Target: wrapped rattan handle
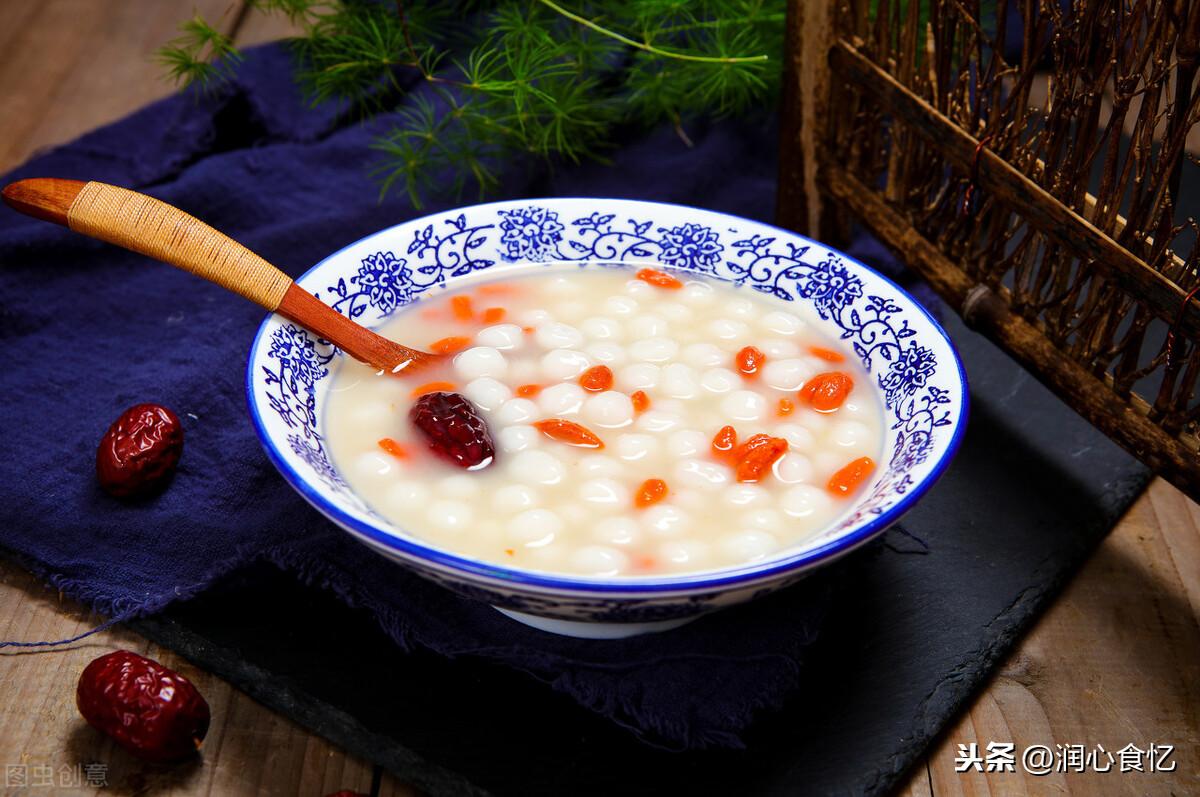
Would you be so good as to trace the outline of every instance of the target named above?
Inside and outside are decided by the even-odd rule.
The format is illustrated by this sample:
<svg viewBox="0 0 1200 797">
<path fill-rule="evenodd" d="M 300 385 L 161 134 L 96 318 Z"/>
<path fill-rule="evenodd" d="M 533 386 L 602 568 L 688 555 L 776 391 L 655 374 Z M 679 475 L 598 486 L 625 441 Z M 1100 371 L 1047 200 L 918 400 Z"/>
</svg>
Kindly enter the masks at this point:
<svg viewBox="0 0 1200 797">
<path fill-rule="evenodd" d="M 178 267 L 221 286 L 310 329 L 361 361 L 388 371 L 412 373 L 438 357 L 394 343 L 344 317 L 295 284 L 290 277 L 247 248 L 185 212 L 153 197 L 105 183 L 48 178 L 20 180 L 3 188 L 3 202 L 25 214 L 60 224 L 78 232 L 125 248 Z"/>
<path fill-rule="evenodd" d="M 101 182 L 86 182 L 66 211 L 67 224 L 72 230 L 125 248 L 173 265 L 217 284 L 272 311 L 277 309 L 292 281 L 290 277 L 244 246 L 183 211 L 150 196 Z"/>
</svg>

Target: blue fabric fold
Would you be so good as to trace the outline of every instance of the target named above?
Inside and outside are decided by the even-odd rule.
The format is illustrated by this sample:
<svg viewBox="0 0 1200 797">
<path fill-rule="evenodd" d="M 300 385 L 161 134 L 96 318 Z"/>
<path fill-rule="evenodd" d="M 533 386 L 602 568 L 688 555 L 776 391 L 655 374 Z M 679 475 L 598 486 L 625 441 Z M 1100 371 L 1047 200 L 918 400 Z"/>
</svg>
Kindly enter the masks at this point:
<svg viewBox="0 0 1200 797">
<path fill-rule="evenodd" d="M 182 272 L 4 209 L 0 213 L 0 335 L 9 360 L 2 372 L 6 423 L 0 446 L 5 513 L 0 546 L 59 589 L 117 620 L 145 615 L 201 592 L 220 576 L 263 558 L 371 613 L 399 646 L 496 661 L 528 673 L 650 742 L 668 748 L 735 746 L 758 712 L 779 706 L 800 681 L 805 651 L 815 638 L 830 598 L 827 580 L 816 576 L 777 596 L 702 619 L 675 631 L 616 642 L 593 642 L 555 637 L 514 624 L 490 609 L 428 584 L 360 546 L 318 515 L 283 483 L 258 445 L 245 406 L 242 385 L 247 350 L 263 314 L 260 308 Z M 178 95 L 31 160 L 4 179 L 50 176 L 101 180 L 152 193 L 227 232 L 293 275 L 365 234 L 422 214 L 394 193 L 382 202 L 370 176 L 370 140 L 397 120 L 386 114 L 364 122 L 332 104 L 310 109 L 291 80 L 290 55 L 279 45 L 250 51 L 235 80 L 210 96 Z M 690 148 L 670 129 L 626 133 L 610 165 L 591 163 L 552 170 L 526 161 L 505 166 L 501 196 L 599 195 L 696 204 L 769 222 L 775 196 L 774 121 L 695 124 Z M 130 404 L 162 402 L 183 419 L 186 441 L 180 468 L 167 491 L 139 502 L 118 502 L 99 491 L 94 476 L 94 448 L 112 420 Z M 888 257 L 864 243 L 851 250 L 892 271 Z M 445 198 L 432 202 L 431 212 L 456 204 Z"/>
</svg>

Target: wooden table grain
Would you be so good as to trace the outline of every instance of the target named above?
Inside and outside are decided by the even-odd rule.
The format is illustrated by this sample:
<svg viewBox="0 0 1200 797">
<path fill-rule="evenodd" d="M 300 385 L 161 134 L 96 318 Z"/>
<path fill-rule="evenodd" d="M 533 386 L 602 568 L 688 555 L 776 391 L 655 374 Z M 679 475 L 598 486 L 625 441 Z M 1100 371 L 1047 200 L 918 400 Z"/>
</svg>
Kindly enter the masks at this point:
<svg viewBox="0 0 1200 797">
<path fill-rule="evenodd" d="M 1200 793 L 1200 509 L 1163 481 L 1155 481 L 962 714 L 914 768 L 899 793 L 913 797 L 965 795 L 1123 795 Z M 227 683 L 119 627 L 55 652 L 0 651 L 0 778 L 25 777 L 26 788 L 6 783 L 1 794 L 95 794 L 86 777 L 103 775 L 110 793 L 192 795 L 321 795 L 343 789 L 386 795 L 413 795 L 416 791 L 258 704 Z M 45 147 L 61 143 L 170 92 L 151 56 L 155 48 L 174 35 L 175 26 L 197 10 L 246 45 L 287 35 L 287 21 L 246 12 L 240 0 L 5 0 L 0 38 L 0 172 L 13 167 Z M 118 647 L 133 649 L 178 669 L 196 682 L 213 707 L 214 721 L 202 756 L 184 767 L 154 767 L 137 763 L 85 725 L 74 708 L 73 691 L 78 674 L 91 658 Z M 51 591 L 12 564 L 0 563 L 0 640 L 64 639 L 94 626 L 102 619 Z M 1019 754 L 1028 746 L 1078 745 L 1114 752 L 1126 746 L 1173 745 L 1174 772 L 1055 772 L 1039 777 L 1023 772 Z M 986 758 L 988 743 L 1013 743 L 1017 758 L 1016 772 L 955 772 L 960 745 L 975 747 Z"/>
</svg>

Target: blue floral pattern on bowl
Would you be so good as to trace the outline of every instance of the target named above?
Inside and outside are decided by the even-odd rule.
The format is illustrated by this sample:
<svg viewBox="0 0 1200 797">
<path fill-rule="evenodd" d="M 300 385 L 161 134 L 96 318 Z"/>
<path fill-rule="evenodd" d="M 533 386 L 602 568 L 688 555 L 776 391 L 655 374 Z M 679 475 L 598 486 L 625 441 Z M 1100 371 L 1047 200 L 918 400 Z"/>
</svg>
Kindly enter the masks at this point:
<svg viewBox="0 0 1200 797">
<path fill-rule="evenodd" d="M 886 404 L 889 455 L 872 487 L 838 523 L 810 545 L 744 569 L 683 576 L 598 582 L 509 569 L 469 560 L 433 548 L 391 526 L 362 503 L 336 471 L 324 448 L 320 420 L 321 395 L 340 352 L 276 315 L 265 320 L 250 356 L 247 388 L 258 431 L 269 454 L 291 484 L 334 521 L 372 547 L 458 592 L 515 610 L 573 620 L 639 622 L 695 614 L 779 588 L 882 532 L 944 469 L 962 431 L 966 409 L 965 382 L 953 346 L 934 320 L 900 289 L 869 269 L 811 240 L 749 220 L 680 206 L 609 199 L 549 199 L 481 205 L 404 223 L 354 243 L 311 269 L 299 282 L 337 310 L 369 326 L 377 326 L 406 303 L 457 278 L 488 268 L 533 269 L 548 263 L 576 262 L 582 267 L 649 263 L 704 274 L 810 308 L 826 331 L 846 340 L 876 382 Z"/>
</svg>

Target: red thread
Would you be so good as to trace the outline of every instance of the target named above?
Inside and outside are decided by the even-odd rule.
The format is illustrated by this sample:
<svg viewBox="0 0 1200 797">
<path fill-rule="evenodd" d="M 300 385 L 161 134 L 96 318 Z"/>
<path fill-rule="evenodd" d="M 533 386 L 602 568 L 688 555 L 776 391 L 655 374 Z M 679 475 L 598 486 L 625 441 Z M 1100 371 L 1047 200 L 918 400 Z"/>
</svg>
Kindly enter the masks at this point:
<svg viewBox="0 0 1200 797">
<path fill-rule="evenodd" d="M 980 162 L 982 153 L 986 146 L 993 138 L 995 134 L 988 134 L 981 139 L 976 145 L 971 170 L 970 181 L 964 194 L 960 212 L 964 214 L 968 214 L 972 212 L 972 201 L 975 189 L 979 179 Z"/>
<path fill-rule="evenodd" d="M 1168 368 L 1172 365 L 1172 361 L 1175 347 L 1176 328 L 1182 324 L 1183 318 L 1187 308 L 1193 298 L 1200 290 L 1200 283 L 1187 293 L 1179 309 L 1176 317 L 1167 334 L 1166 357 L 1166 364 Z"/>
</svg>

